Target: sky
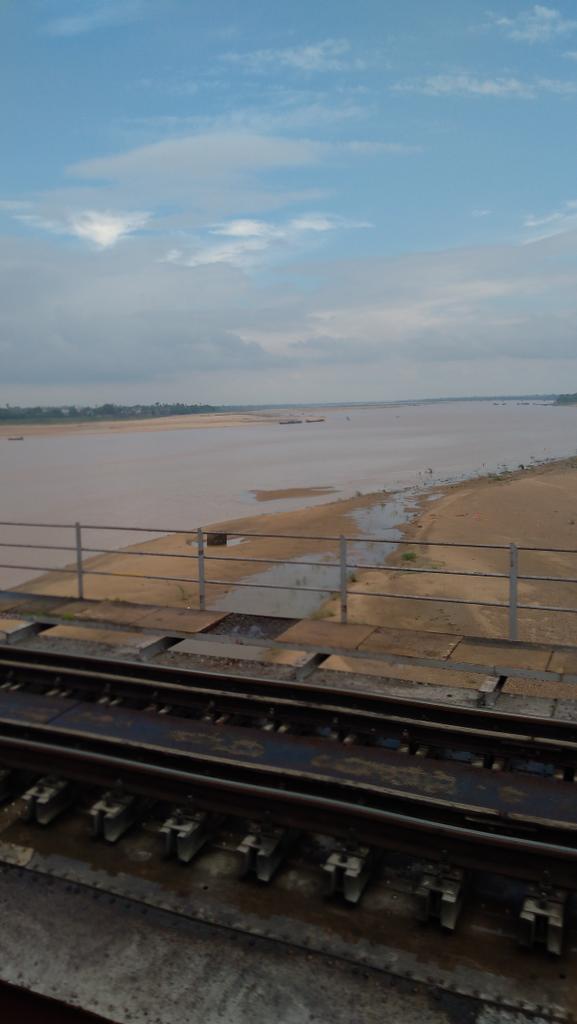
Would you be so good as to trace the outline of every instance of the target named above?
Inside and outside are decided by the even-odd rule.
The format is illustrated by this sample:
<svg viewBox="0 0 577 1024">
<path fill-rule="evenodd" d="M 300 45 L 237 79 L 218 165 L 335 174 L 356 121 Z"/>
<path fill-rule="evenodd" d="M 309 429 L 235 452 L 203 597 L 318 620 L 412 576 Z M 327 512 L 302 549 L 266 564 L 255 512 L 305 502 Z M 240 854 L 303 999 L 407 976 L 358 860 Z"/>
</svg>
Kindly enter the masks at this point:
<svg viewBox="0 0 577 1024">
<path fill-rule="evenodd" d="M 284 5 L 255 0 L 0 0 L 0 404 L 184 401 L 218 404 L 365 401 L 451 396 L 577 391 L 577 4 L 470 0 L 296 0 Z"/>
</svg>

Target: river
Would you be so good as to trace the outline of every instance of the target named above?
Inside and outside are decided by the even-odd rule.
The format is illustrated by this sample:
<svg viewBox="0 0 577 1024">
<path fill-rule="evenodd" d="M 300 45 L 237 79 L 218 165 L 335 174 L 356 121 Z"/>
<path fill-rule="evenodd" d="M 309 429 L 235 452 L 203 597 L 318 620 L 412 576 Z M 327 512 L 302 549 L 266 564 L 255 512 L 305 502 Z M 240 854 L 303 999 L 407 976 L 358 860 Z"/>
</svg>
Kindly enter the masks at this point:
<svg viewBox="0 0 577 1024">
<path fill-rule="evenodd" d="M 0 521 L 107 524 L 185 530 L 260 511 L 273 512 L 376 490 L 393 490 L 441 482 L 574 453 L 577 449 L 577 407 L 556 407 L 548 404 L 466 402 L 325 410 L 325 422 L 282 426 L 273 418 L 269 424 L 187 430 L 129 431 L 121 433 L 31 436 L 20 442 L 0 440 Z M 323 486 L 334 488 L 334 493 L 256 503 L 251 491 Z M 70 543 L 70 533 L 41 528 L 25 535 L 27 540 Z M 29 555 L 5 548 L 2 562 L 31 564 Z M 0 585 L 21 583 L 23 575 L 0 568 Z M 0 527 L 2 541 L 24 539 L 23 531 Z M 131 535 L 115 534 L 111 547 L 127 543 Z M 43 553 L 40 565 L 54 564 Z"/>
</svg>

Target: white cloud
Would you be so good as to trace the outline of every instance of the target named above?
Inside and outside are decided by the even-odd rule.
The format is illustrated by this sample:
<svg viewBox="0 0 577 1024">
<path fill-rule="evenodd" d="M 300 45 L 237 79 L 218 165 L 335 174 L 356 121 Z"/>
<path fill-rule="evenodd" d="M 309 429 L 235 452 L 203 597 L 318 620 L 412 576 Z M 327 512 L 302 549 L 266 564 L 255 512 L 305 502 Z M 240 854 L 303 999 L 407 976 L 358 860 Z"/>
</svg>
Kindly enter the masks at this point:
<svg viewBox="0 0 577 1024">
<path fill-rule="evenodd" d="M 239 219 L 213 225 L 207 231 L 207 238 L 190 251 L 171 249 L 162 257 L 161 261 L 191 267 L 222 263 L 247 269 L 259 265 L 266 259 L 277 259 L 282 255 L 292 254 L 307 243 L 311 237 L 340 229 L 361 229 L 373 227 L 368 222 L 354 221 L 319 213 L 312 213 L 295 217 L 283 223 L 271 223 L 254 219 Z M 216 237 L 225 240 L 216 242 L 210 240 Z"/>
<path fill-rule="evenodd" d="M 568 59 L 577 61 L 577 51 L 566 51 L 563 55 L 564 57 Z"/>
<path fill-rule="evenodd" d="M 510 38 L 519 41 L 531 43 L 548 42 L 577 30 L 577 20 L 565 18 L 558 9 L 538 4 L 536 4 L 514 17 L 492 15 L 491 24 L 500 29 Z"/>
<path fill-rule="evenodd" d="M 330 126 L 348 121 L 359 121 L 371 115 L 372 109 L 348 98 L 335 102 L 334 98 L 320 94 L 300 97 L 296 92 L 291 102 L 288 98 L 276 103 L 276 96 L 268 94 L 263 99 L 267 105 L 241 107 L 216 115 L 161 115 L 126 119 L 123 123 L 130 127 L 153 129 L 175 134 L 193 131 L 203 132 L 242 131 L 261 134 L 292 131 Z"/>
<path fill-rule="evenodd" d="M 323 145 L 314 140 L 285 138 L 281 136 L 267 136 L 240 130 L 208 132 L 179 138 L 167 139 L 111 156 L 83 161 L 69 168 L 69 175 L 85 179 L 98 178 L 102 179 L 161 182 L 168 177 L 186 184 L 188 193 L 194 180 L 219 178 L 226 179 L 252 171 L 288 167 L 297 167 L 317 163 L 323 152 Z"/>
<path fill-rule="evenodd" d="M 541 93 L 563 95 L 577 94 L 577 82 L 540 78 L 530 81 L 524 81 L 514 77 L 497 76 L 490 78 L 466 72 L 433 75 L 423 79 L 398 82 L 393 87 L 393 91 L 404 93 L 414 93 L 436 97 L 447 96 L 468 96 L 506 98 L 534 99 Z"/>
<path fill-rule="evenodd" d="M 501 77 L 485 78 L 469 73 L 436 74 L 423 79 L 396 83 L 392 89 L 397 92 L 409 92 L 432 96 L 441 96 L 454 95 L 461 96 L 472 95 L 477 96 L 531 98 L 534 94 L 534 89 L 518 79 Z"/>
<path fill-rule="evenodd" d="M 479 208 L 472 210 L 471 214 L 473 218 L 482 218 L 486 217 L 490 215 L 492 211 L 488 209 Z"/>
<path fill-rule="evenodd" d="M 277 236 L 279 229 L 275 228 L 264 222 L 255 220 L 245 219 L 231 221 L 231 222 L 213 226 L 210 230 L 212 234 L 244 238 L 259 237 L 261 238 Z"/>
<path fill-rule="evenodd" d="M 323 201 L 328 195 L 324 179 L 315 169 L 337 162 L 374 158 L 380 154 L 394 158 L 408 156 L 420 151 L 419 147 L 397 142 L 363 141 L 326 142 L 316 138 L 266 134 L 239 130 L 207 132 L 159 141 L 110 156 L 84 161 L 67 169 L 68 177 L 81 179 L 82 184 L 47 195 L 48 203 L 53 200 L 68 209 L 130 209 L 133 203 L 145 210 L 162 205 L 164 224 L 187 229 L 202 227 L 208 222 L 234 218 L 240 210 L 258 216 L 289 205 Z M 300 176 L 296 187 L 289 174 L 293 168 L 312 168 L 305 181 Z M 287 175 L 292 187 L 283 189 L 278 170 Z"/>
<path fill-rule="evenodd" d="M 80 9 L 69 15 L 54 19 L 48 22 L 45 27 L 47 33 L 54 36 L 71 37 L 87 33 L 99 29 L 128 23 L 139 17 L 144 8 L 143 0 L 87 0 L 77 0 L 76 7 Z"/>
<path fill-rule="evenodd" d="M 238 64 L 253 72 L 259 72 L 277 67 L 281 67 L 307 73 L 353 70 L 361 70 L 366 66 L 363 60 L 351 57 L 351 44 L 345 39 L 328 38 L 317 43 L 278 49 L 265 49 L 244 53 L 228 53 L 223 56 L 224 60 Z"/>
<path fill-rule="evenodd" d="M 270 242 L 266 238 L 249 237 L 237 241 L 233 240 L 222 244 L 208 245 L 199 248 L 191 253 L 184 253 L 180 250 L 173 250 L 164 257 L 161 262 L 175 263 L 179 265 L 193 268 L 223 263 L 238 267 L 245 268 L 251 267 L 258 261 L 257 257 L 269 248 Z"/>
<path fill-rule="evenodd" d="M 252 266 L 266 258 L 279 259 L 284 249 L 298 248 L 297 240 L 312 239 L 325 231 L 362 225 L 319 214 L 302 219 L 285 212 L 283 224 L 270 222 L 271 211 L 324 205 L 332 194 L 324 185 L 321 167 L 382 156 L 395 157 L 418 152 L 420 148 L 399 143 L 356 140 L 329 143 L 315 139 L 274 136 L 239 130 L 214 132 L 171 138 L 102 158 L 83 161 L 66 169 L 69 178 L 81 180 L 34 196 L 34 202 L 18 198 L 0 199 L 0 211 L 36 231 L 77 238 L 101 250 L 110 250 L 128 236 L 140 231 L 154 218 L 154 239 L 160 238 L 169 263 L 227 262 L 236 266 Z M 307 167 L 307 181 L 284 190 L 280 172 Z M 247 238 L 246 223 L 259 226 Z M 246 211 L 247 219 L 239 220 L 238 211 Z M 151 258 L 157 265 L 160 254 L 157 250 Z M 178 235 L 197 243 L 179 241 Z M 255 244 L 259 236 L 266 244 Z"/>
<path fill-rule="evenodd" d="M 136 212 L 121 214 L 116 214 L 108 212 L 87 211 L 70 217 L 70 226 L 72 233 L 78 237 L 92 242 L 100 248 L 108 248 L 115 245 L 122 238 L 145 226 L 150 218 L 150 214 L 143 212 Z"/>
<path fill-rule="evenodd" d="M 143 227 L 150 220 L 150 214 L 145 212 L 113 213 L 109 211 L 100 211 L 88 210 L 70 213 L 62 219 L 51 218 L 35 213 L 26 213 L 16 210 L 13 215 L 20 221 L 30 226 L 56 234 L 70 235 L 91 242 L 101 249 L 111 248 L 121 239 Z"/>
<path fill-rule="evenodd" d="M 533 232 L 537 231 L 537 235 L 533 234 L 525 241 L 532 242 L 538 241 L 571 231 L 577 228 L 577 199 L 566 201 L 561 208 L 544 215 L 538 215 L 530 214 L 526 216 L 523 226 Z"/>
</svg>

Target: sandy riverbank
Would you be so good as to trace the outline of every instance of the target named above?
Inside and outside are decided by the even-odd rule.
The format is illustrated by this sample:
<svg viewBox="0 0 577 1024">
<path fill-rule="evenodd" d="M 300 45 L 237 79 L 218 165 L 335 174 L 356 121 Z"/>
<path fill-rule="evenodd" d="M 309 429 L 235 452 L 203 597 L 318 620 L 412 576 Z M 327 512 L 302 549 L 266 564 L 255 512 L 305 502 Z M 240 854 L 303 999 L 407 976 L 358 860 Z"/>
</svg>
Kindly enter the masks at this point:
<svg viewBox="0 0 577 1024">
<path fill-rule="evenodd" d="M 294 498 L 323 496 L 335 492 L 335 487 L 295 487 L 282 489 L 264 490 L 254 490 L 250 492 L 258 503 L 285 499 Z"/>
<path fill-rule="evenodd" d="M 216 523 L 206 528 L 209 532 L 235 534 L 264 532 L 282 536 L 246 538 L 226 546 L 207 547 L 207 578 L 235 583 L 267 570 L 270 566 L 267 560 L 315 559 L 336 562 L 338 558 L 338 542 L 299 539 L 307 536 L 358 537 L 360 530 L 353 513 L 386 502 L 386 495 L 379 493 L 340 500 L 317 506 L 284 513 L 262 514 Z M 85 596 L 92 599 L 133 601 L 179 607 L 198 607 L 198 587 L 186 578 L 197 576 L 196 545 L 195 534 L 170 535 L 128 547 L 112 554 L 85 558 L 85 568 L 103 573 L 132 574 L 137 578 L 114 578 L 108 575 L 85 577 Z M 49 573 L 19 588 L 28 592 L 76 597 L 76 575 Z M 214 585 L 208 589 L 208 602 L 217 601 L 230 587 Z M 146 580 L 143 575 L 174 577 L 172 580 Z M 135 550 L 146 551 L 149 557 L 134 557 Z M 263 560 L 251 563 L 244 561 L 245 557 Z M 89 545 L 90 539 L 85 537 L 84 544 Z"/>
<path fill-rule="evenodd" d="M 205 413 L 144 419 L 113 420 L 48 423 L 26 423 L 0 424 L 0 439 L 40 436 L 114 433 L 143 432 L 169 430 L 184 430 L 221 427 L 235 427 L 258 424 L 264 425 L 277 422 L 278 417 L 276 412 L 257 412 L 253 413 Z"/>
<path fill-rule="evenodd" d="M 577 578 L 577 459 L 573 458 L 500 475 L 492 475 L 441 489 L 421 499 L 419 513 L 403 531 L 408 544 L 399 547 L 387 564 L 408 569 L 441 569 L 487 573 L 508 573 L 509 551 L 437 546 L 444 541 L 466 544 L 542 547 L 572 549 L 575 553 L 519 552 L 519 575 Z M 350 621 L 487 636 L 508 636 L 508 610 L 377 597 L 375 592 L 496 602 L 508 602 L 508 580 L 420 573 L 367 571 L 360 574 L 350 588 L 361 593 L 349 596 Z M 577 615 L 543 612 L 519 611 L 519 639 L 574 643 L 577 636 Z M 577 583 L 519 582 L 519 603 L 577 608 Z M 329 601 L 322 611 L 327 618 L 338 618 L 337 602 Z"/>
<path fill-rule="evenodd" d="M 577 549 L 577 459 L 568 459 L 507 474 L 489 476 L 423 493 L 416 516 L 403 531 L 407 544 L 399 547 L 386 563 L 392 571 L 360 570 L 350 582 L 349 620 L 355 622 L 487 636 L 507 636 L 508 609 L 448 604 L 434 598 L 457 598 L 471 601 L 508 602 L 508 580 L 422 572 L 427 569 L 490 573 L 508 573 L 509 552 L 478 547 L 445 547 L 442 542 L 470 545 L 517 545 Z M 361 531 L 353 513 L 383 504 L 388 498 L 382 492 L 284 513 L 264 514 L 213 524 L 209 530 L 233 534 L 263 532 L 293 536 L 243 539 L 226 547 L 209 547 L 208 578 L 224 584 L 209 587 L 209 601 L 216 603 L 232 586 L 269 569 L 271 560 L 314 559 L 337 562 L 337 542 L 304 540 L 304 535 L 358 537 Z M 193 534 L 167 536 L 135 545 L 113 554 L 87 558 L 85 567 L 102 573 L 129 574 L 134 578 L 114 578 L 108 575 L 86 577 L 86 597 L 194 607 L 198 605 L 198 588 L 187 578 L 196 576 L 196 541 Z M 577 615 L 521 611 L 519 639 L 573 643 L 577 634 Z M 532 581 L 519 583 L 519 603 L 577 608 L 577 584 Z M 520 552 L 519 575 L 577 577 L 577 554 Z M 75 576 L 48 574 L 21 588 L 38 593 L 75 596 Z M 340 615 L 337 598 L 325 602 L 315 616 L 334 620 Z M 170 580 L 144 580 L 143 575 L 174 577 Z M 146 551 L 150 557 L 135 558 L 134 550 Z M 411 596 L 432 598 L 427 602 L 411 600 Z M 246 563 L 244 556 L 263 561 Z M 401 599 L 378 594 L 402 595 Z"/>
</svg>

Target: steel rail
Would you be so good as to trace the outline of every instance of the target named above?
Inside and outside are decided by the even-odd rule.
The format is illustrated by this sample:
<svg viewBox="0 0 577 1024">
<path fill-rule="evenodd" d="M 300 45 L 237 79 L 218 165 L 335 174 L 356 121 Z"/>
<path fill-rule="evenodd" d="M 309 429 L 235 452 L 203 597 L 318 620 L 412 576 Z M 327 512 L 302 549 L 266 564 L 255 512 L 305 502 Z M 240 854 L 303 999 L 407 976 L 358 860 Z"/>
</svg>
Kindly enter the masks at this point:
<svg viewBox="0 0 577 1024">
<path fill-rule="evenodd" d="M 544 762 L 569 768 L 577 768 L 577 724 L 562 720 L 504 713 L 486 709 L 459 708 L 410 698 L 402 698 L 281 681 L 128 663 L 115 664 L 123 671 L 111 671 L 110 661 L 0 647 L 0 679 L 5 678 L 5 685 L 20 685 L 32 687 L 65 688 L 96 700 L 103 696 L 128 700 L 131 704 L 165 704 L 177 711 L 232 715 L 251 724 L 256 719 L 358 735 L 360 743 L 374 744 L 382 737 L 414 746 L 425 744 L 439 751 L 449 749 Z"/>
<path fill-rule="evenodd" d="M 577 846 L 574 832 L 565 832 L 554 823 L 535 823 L 533 834 L 528 834 L 522 825 L 511 818 L 506 823 L 494 816 L 475 819 L 468 810 L 437 800 L 407 801 L 397 794 L 353 789 L 317 778 L 312 781 L 298 772 L 277 774 L 225 762 L 220 757 L 180 755 L 172 750 L 130 747 L 108 738 L 83 736 L 79 747 L 79 734 L 66 734 L 56 726 L 37 725 L 31 722 L 20 728 L 12 726 L 8 735 L 5 721 L 0 732 L 0 755 L 3 764 L 18 769 L 55 772 L 79 783 L 103 786 L 123 785 L 131 792 L 170 802 L 192 801 L 196 808 L 248 818 L 263 817 L 279 825 L 350 839 L 352 833 L 362 843 L 431 858 L 523 879 L 542 880 L 546 871 L 553 883 L 577 889 Z"/>
</svg>

